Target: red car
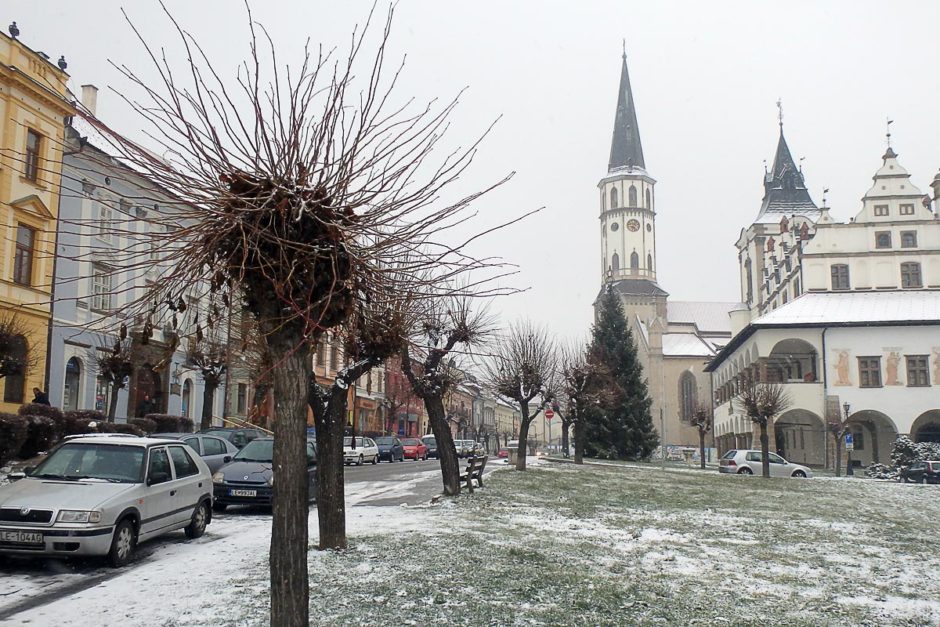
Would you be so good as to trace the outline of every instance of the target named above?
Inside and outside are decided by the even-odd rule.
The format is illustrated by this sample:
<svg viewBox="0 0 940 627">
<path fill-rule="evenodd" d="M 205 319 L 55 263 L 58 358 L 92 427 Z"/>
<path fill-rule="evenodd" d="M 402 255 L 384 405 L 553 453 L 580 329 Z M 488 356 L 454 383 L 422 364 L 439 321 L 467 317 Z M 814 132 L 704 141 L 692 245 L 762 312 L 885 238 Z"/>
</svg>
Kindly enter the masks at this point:
<svg viewBox="0 0 940 627">
<path fill-rule="evenodd" d="M 401 440 L 404 451 L 404 458 L 409 458 L 415 460 L 415 461 L 428 459 L 428 447 L 420 439 L 414 438 L 406 438 Z"/>
<path fill-rule="evenodd" d="M 504 448 L 499 450 L 497 454 L 498 458 L 508 458 L 509 453 L 507 449 Z"/>
</svg>

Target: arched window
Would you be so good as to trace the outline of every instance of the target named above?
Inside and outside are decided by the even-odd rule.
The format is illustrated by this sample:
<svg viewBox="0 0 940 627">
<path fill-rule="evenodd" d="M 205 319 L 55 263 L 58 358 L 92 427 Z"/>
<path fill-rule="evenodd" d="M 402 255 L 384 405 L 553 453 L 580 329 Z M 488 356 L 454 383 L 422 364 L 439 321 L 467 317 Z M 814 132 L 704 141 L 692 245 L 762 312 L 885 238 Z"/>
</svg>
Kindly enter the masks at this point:
<svg viewBox="0 0 940 627">
<path fill-rule="evenodd" d="M 602 190 L 600 196 L 601 203 L 601 207 L 602 211 L 607 209 L 606 208 L 606 195 Z"/>
<path fill-rule="evenodd" d="M 618 207 L 618 193 L 616 187 L 612 187 L 610 191 L 610 208 L 613 209 Z"/>
<path fill-rule="evenodd" d="M 645 199 L 646 203 L 645 205 L 647 209 L 652 209 L 651 197 L 651 193 L 649 189 L 648 188 L 645 192 Z"/>
<path fill-rule="evenodd" d="M 65 376 L 63 402 L 63 410 L 67 411 L 79 409 L 81 384 L 81 362 L 78 358 L 73 356 L 68 360 L 65 370 Z"/>
<path fill-rule="evenodd" d="M 182 397 L 182 410 L 181 412 L 184 417 L 192 418 L 192 389 L 193 387 L 191 379 L 186 379 L 183 384 Z"/>
<path fill-rule="evenodd" d="M 5 377 L 4 402 L 13 403 L 22 403 L 24 399 L 24 390 L 28 357 L 28 345 L 24 336 L 18 335 L 11 338 L 7 354 L 3 356 L 0 362 Z"/>
<path fill-rule="evenodd" d="M 639 258 L 638 254 L 634 251 L 631 255 L 630 264 L 631 271 L 636 272 L 639 268 Z"/>
<path fill-rule="evenodd" d="M 650 271 L 654 270 L 653 269 L 653 265 L 652 258 L 651 254 L 648 254 L 647 259 L 647 269 Z"/>
<path fill-rule="evenodd" d="M 750 259 L 746 259 L 744 267 L 745 267 L 746 293 L 746 302 L 749 303 L 753 301 L 753 277 L 751 261 Z"/>
<path fill-rule="evenodd" d="M 619 255 L 615 252 L 611 259 L 611 267 L 614 272 L 620 269 L 620 264 Z"/>
<path fill-rule="evenodd" d="M 637 207 L 637 188 L 632 184 L 628 192 L 629 196 L 629 207 Z"/>
<path fill-rule="evenodd" d="M 690 371 L 685 371 L 680 375 L 679 382 L 679 397 L 680 417 L 683 422 L 689 423 L 693 417 L 697 403 L 697 384 L 694 376 Z"/>
</svg>

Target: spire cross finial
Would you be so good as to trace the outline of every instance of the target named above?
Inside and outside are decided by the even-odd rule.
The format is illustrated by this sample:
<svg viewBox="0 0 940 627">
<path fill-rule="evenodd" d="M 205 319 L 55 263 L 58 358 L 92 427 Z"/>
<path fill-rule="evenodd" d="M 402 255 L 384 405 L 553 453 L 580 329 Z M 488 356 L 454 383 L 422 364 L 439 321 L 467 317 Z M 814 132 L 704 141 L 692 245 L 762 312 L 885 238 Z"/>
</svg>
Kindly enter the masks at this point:
<svg viewBox="0 0 940 627">
<path fill-rule="evenodd" d="M 625 38 L 622 39 L 623 53 L 623 58 L 625 59 L 627 55 L 626 56 L 626 51 Z"/>
<path fill-rule="evenodd" d="M 886 139 L 887 147 L 890 148 L 891 146 L 891 138 L 890 125 L 894 122 L 888 117 L 886 117 Z"/>
<path fill-rule="evenodd" d="M 778 122 L 782 130 L 783 122 L 783 116 L 782 99 L 778 98 L 776 105 L 778 109 Z"/>
</svg>

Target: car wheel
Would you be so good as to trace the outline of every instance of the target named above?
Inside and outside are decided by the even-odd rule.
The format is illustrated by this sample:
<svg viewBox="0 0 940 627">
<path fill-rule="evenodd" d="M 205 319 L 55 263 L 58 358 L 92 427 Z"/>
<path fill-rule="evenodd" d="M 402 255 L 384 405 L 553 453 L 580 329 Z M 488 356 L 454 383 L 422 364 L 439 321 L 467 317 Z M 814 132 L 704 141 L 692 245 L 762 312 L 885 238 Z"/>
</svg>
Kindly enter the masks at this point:
<svg viewBox="0 0 940 627">
<path fill-rule="evenodd" d="M 133 523 L 130 519 L 124 519 L 116 527 L 112 538 L 112 542 L 108 555 L 108 560 L 111 566 L 115 568 L 119 568 L 124 566 L 129 562 L 132 557 L 136 540 L 136 536 Z"/>
<path fill-rule="evenodd" d="M 806 474 L 805 472 L 801 470 L 796 470 L 792 475 L 792 477 L 797 478 L 806 478 Z"/>
<path fill-rule="evenodd" d="M 212 508 L 214 512 L 221 513 L 225 512 L 227 508 L 227 504 L 217 502 L 213 504 Z"/>
<path fill-rule="evenodd" d="M 209 520 L 209 510 L 205 502 L 201 502 L 197 506 L 193 514 L 191 522 L 184 530 L 187 537 L 191 539 L 195 539 L 201 537 L 204 533 Z"/>
<path fill-rule="evenodd" d="M 358 466 L 362 466 L 364 462 L 364 458 L 362 454 L 360 454 L 357 463 Z"/>
<path fill-rule="evenodd" d="M 739 470 L 738 474 L 743 475 L 751 475 L 754 473 L 753 472 L 750 468 L 745 466 L 740 470 Z"/>
<path fill-rule="evenodd" d="M 372 463 L 374 465 L 378 463 L 378 455 L 374 455 L 376 456 L 373 456 Z"/>
<path fill-rule="evenodd" d="M 926 475 L 922 475 L 921 482 L 921 484 L 925 485 L 928 484 L 928 480 Z"/>
</svg>

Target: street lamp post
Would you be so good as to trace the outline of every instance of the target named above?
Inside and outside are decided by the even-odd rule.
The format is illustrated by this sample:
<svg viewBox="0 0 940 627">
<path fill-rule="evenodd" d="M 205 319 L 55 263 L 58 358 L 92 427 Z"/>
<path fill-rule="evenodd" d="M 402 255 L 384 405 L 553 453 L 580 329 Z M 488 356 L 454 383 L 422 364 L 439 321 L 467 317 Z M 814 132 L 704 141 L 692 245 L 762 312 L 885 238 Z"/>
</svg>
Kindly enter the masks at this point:
<svg viewBox="0 0 940 627">
<path fill-rule="evenodd" d="M 854 476 L 854 472 L 852 464 L 852 450 L 847 449 L 847 459 L 846 476 Z M 846 401 L 843 405 L 846 427 L 846 432 L 848 432 L 849 427 L 848 423 L 851 405 Z M 854 437 L 853 439 L 853 449 L 854 447 Z"/>
</svg>

